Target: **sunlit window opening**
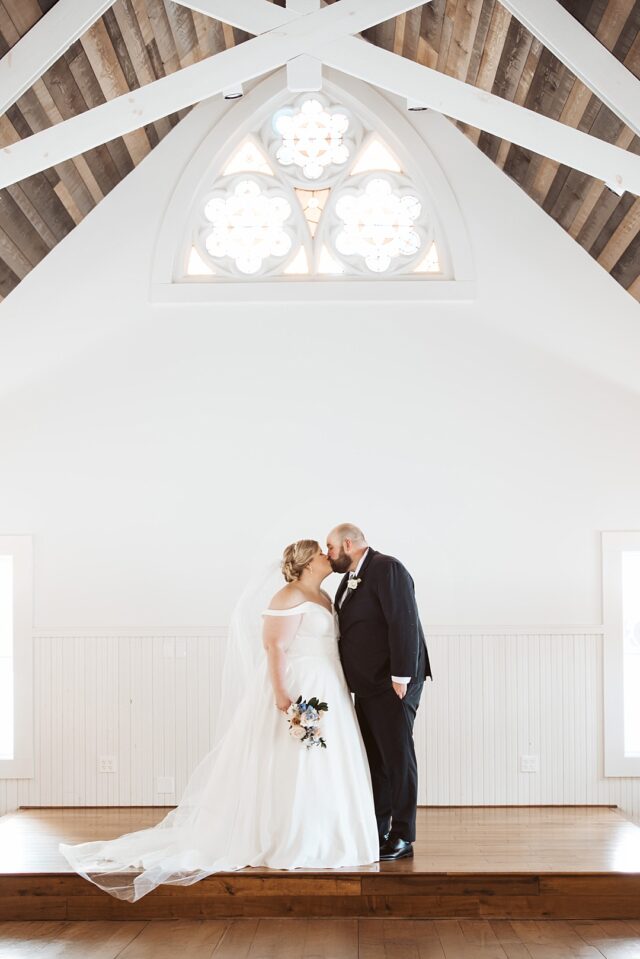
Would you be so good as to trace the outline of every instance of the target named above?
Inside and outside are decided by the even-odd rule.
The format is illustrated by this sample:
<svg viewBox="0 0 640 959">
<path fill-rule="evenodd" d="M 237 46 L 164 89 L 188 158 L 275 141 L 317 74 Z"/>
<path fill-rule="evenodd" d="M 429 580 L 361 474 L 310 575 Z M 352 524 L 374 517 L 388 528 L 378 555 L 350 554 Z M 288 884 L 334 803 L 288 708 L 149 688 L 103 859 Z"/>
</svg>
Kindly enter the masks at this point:
<svg viewBox="0 0 640 959">
<path fill-rule="evenodd" d="M 415 255 L 422 242 L 413 225 L 421 213 L 421 205 L 417 197 L 410 195 L 400 196 L 395 193 L 392 185 L 387 179 L 373 178 L 361 190 L 341 196 L 336 206 L 336 214 L 344 225 L 335 238 L 337 251 L 346 256 L 361 256 L 369 270 L 376 273 L 386 272 L 396 258 Z"/>
<path fill-rule="evenodd" d="M 182 266 L 184 277 L 203 282 L 243 278 L 309 277 L 368 277 L 413 274 L 445 278 L 428 200 L 378 131 L 371 130 L 356 114 L 320 93 L 314 96 L 304 95 L 276 110 L 232 147 L 217 176 L 213 176 L 200 200 Z"/>
<path fill-rule="evenodd" d="M 310 235 L 314 237 L 325 205 L 330 192 L 329 189 L 310 191 L 299 189 L 295 189 L 309 227 Z"/>
<path fill-rule="evenodd" d="M 355 175 L 360 173 L 385 170 L 398 173 L 402 172 L 400 165 L 387 148 L 377 137 L 371 139 L 358 158 L 351 171 L 351 175 Z"/>
<path fill-rule="evenodd" d="M 323 246 L 320 252 L 318 264 L 318 273 L 321 275 L 340 275 L 344 273 L 344 269 L 340 263 L 333 257 L 331 255 L 325 246 Z"/>
<path fill-rule="evenodd" d="M 232 259 L 240 272 L 247 274 L 254 274 L 259 272 L 265 260 L 271 257 L 284 258 L 291 249 L 291 237 L 282 226 L 292 212 L 289 203 L 281 196 L 267 196 L 256 179 L 242 179 L 236 185 L 232 195 L 226 197 L 216 196 L 209 200 L 205 208 L 205 217 L 213 225 L 204 238 L 207 251 L 214 259 L 228 257 Z"/>
<path fill-rule="evenodd" d="M 630 757 L 640 757 L 640 550 L 624 550 L 622 554 L 623 647 L 624 695 L 624 755 Z"/>
<path fill-rule="evenodd" d="M 273 176 L 273 171 L 270 166 L 265 157 L 252 140 L 245 140 L 236 151 L 222 171 L 222 175 L 229 175 L 242 172 L 253 172 L 262 173 Z"/>
<path fill-rule="evenodd" d="M 192 247 L 189 256 L 187 268 L 187 274 L 192 276 L 205 275 L 213 275 L 213 271 L 209 265 L 205 263 L 195 247 Z"/>
<path fill-rule="evenodd" d="M 289 265 L 285 268 L 283 272 L 288 275 L 304 275 L 309 273 L 309 267 L 307 255 L 305 250 L 302 246 Z"/>
<path fill-rule="evenodd" d="M 0 556 L 0 759 L 14 759 L 14 704 L 13 700 L 14 678 L 13 651 L 13 556 Z"/>
<path fill-rule="evenodd" d="M 327 167 L 333 164 L 344 164 L 349 158 L 349 151 L 343 139 L 349 125 L 348 117 L 340 111 L 328 111 L 319 100 L 313 98 L 303 102 L 298 110 L 292 112 L 286 108 L 276 113 L 273 119 L 274 130 L 282 137 L 281 143 L 276 153 L 277 160 L 284 166 L 294 165 L 300 168 L 305 178 L 312 180 L 320 178 Z"/>
<path fill-rule="evenodd" d="M 432 243 L 423 259 L 416 265 L 414 272 L 417 273 L 437 273 L 441 272 L 439 257 L 435 241 Z"/>
</svg>

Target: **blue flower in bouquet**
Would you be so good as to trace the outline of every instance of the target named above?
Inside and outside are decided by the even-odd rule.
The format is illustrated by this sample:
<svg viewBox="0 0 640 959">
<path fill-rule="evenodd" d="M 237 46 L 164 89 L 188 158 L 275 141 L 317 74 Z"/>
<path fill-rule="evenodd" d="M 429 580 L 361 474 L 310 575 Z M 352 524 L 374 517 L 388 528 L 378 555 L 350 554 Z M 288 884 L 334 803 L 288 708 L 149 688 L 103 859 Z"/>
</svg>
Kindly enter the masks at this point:
<svg viewBox="0 0 640 959">
<path fill-rule="evenodd" d="M 301 718 L 301 725 L 304 727 L 313 727 L 319 722 L 319 712 L 314 708 L 308 705 Z"/>
<path fill-rule="evenodd" d="M 322 716 L 328 709 L 327 703 L 321 701 L 316 697 L 312 697 L 307 701 L 300 696 L 296 702 L 291 704 L 287 711 L 287 716 L 289 720 L 289 732 L 292 737 L 305 744 L 307 748 L 314 746 L 326 747 L 326 742 L 320 734 L 320 727 Z"/>
</svg>

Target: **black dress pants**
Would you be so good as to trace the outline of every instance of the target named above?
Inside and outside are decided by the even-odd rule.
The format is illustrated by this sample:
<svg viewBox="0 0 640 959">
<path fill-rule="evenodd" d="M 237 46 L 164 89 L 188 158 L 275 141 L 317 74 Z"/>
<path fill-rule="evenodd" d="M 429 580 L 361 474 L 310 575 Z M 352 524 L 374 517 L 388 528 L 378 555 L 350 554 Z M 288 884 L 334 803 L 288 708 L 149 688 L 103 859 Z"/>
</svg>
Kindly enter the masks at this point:
<svg viewBox="0 0 640 959">
<path fill-rule="evenodd" d="M 404 699 L 400 699 L 392 688 L 381 694 L 370 697 L 355 697 L 355 707 L 371 771 L 375 809 L 379 835 L 381 842 L 390 827 L 392 835 L 411 842 L 415 841 L 415 833 L 418 777 L 413 735 L 413 728 L 424 682 L 410 682 Z"/>
</svg>

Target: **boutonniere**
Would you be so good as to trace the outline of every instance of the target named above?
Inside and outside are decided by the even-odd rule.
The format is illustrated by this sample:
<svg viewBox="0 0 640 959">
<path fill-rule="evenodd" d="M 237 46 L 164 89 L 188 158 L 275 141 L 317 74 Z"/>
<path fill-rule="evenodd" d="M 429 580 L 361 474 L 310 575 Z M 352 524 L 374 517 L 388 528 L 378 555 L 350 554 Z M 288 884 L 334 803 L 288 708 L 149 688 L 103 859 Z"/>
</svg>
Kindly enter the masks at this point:
<svg viewBox="0 0 640 959">
<path fill-rule="evenodd" d="M 347 583 L 347 589 L 356 590 L 361 581 L 361 578 L 350 578 Z"/>
</svg>

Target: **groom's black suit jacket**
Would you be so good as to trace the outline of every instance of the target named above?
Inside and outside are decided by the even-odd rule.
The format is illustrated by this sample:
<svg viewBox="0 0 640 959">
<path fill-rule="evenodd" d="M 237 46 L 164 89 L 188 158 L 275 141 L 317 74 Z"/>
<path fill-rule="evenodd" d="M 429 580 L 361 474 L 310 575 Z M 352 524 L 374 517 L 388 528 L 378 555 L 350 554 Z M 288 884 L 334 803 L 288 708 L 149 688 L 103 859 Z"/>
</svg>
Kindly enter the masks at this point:
<svg viewBox="0 0 640 959">
<path fill-rule="evenodd" d="M 396 559 L 378 552 L 370 548 L 358 575 L 361 581 L 355 590 L 349 590 L 341 607 L 340 600 L 345 591 L 349 577 L 348 572 L 343 578 L 336 593 L 335 606 L 338 613 L 340 630 L 340 656 L 349 688 L 358 696 L 367 697 L 383 693 L 391 688 L 391 676 L 410 676 L 412 682 L 422 682 L 431 672 L 426 644 L 417 608 L 413 580 L 406 568 Z"/>
</svg>

